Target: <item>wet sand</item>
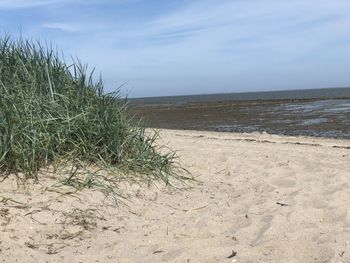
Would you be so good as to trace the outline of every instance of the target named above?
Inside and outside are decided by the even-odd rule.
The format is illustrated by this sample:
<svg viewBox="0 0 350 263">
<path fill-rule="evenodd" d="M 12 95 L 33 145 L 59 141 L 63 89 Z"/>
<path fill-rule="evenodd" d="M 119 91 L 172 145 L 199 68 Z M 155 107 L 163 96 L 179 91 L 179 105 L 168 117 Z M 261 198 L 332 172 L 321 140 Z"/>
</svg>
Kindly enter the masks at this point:
<svg viewBox="0 0 350 263">
<path fill-rule="evenodd" d="M 18 190 L 15 181 L 11 177 L 0 184 L 0 261 L 7 262 L 179 262 L 303 262 L 350 262 L 350 216 L 348 206 L 350 198 L 350 141 L 300 137 L 289 137 L 255 133 L 251 134 L 239 134 L 196 131 L 161 130 L 162 141 L 178 152 L 182 164 L 198 180 L 188 187 L 168 188 L 160 185 L 148 188 L 121 184 L 121 191 L 131 194 L 127 206 L 121 205 L 117 207 L 100 193 L 92 190 L 85 190 L 78 194 L 69 193 L 69 188 L 60 189 L 61 193 L 52 188 L 45 188 L 55 181 L 47 174 L 41 184 L 29 185 L 27 194 Z"/>
<path fill-rule="evenodd" d="M 226 101 L 187 103 L 178 105 L 172 104 L 156 105 L 158 104 L 140 104 L 133 108 L 133 112 L 137 117 L 145 120 L 148 127 L 158 128 L 200 130 L 234 132 L 252 132 L 256 131 L 274 134 L 297 136 L 302 135 L 346 139 L 350 139 L 350 99 L 334 100 L 308 100 L 262 100 L 240 101 Z"/>
</svg>

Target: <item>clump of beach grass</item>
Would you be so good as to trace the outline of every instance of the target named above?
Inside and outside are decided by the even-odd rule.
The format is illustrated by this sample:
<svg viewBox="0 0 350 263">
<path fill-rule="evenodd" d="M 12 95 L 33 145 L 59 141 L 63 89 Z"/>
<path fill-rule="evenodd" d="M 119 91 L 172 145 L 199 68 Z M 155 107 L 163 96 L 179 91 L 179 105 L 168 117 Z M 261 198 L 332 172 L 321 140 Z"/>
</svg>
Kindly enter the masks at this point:
<svg viewBox="0 0 350 263">
<path fill-rule="evenodd" d="M 40 170 L 51 168 L 66 175 L 60 178 L 61 183 L 80 189 L 87 187 L 96 187 L 104 191 L 116 193 L 118 184 L 121 178 L 144 182 L 162 181 L 169 184 L 171 178 L 179 176 L 174 152 L 162 153 L 156 144 L 157 134 L 148 135 L 141 122 L 136 122 L 129 113 L 126 100 L 122 99 L 119 92 L 105 93 L 102 80 L 93 81 L 93 71 L 89 73 L 86 66 L 78 62 L 67 65 L 63 56 L 49 46 L 44 46 L 37 42 L 21 39 L 14 39 L 9 36 L 5 36 L 0 39 L 0 174 L 18 174 L 23 182 L 29 179 L 40 181 Z"/>
</svg>

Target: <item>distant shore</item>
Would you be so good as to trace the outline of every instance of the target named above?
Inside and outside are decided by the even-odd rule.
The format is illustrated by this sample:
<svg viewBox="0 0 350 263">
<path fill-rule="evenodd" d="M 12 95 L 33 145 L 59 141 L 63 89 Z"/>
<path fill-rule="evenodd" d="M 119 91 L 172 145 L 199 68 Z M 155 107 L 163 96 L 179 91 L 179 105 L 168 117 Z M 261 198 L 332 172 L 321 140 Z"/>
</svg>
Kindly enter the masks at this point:
<svg viewBox="0 0 350 263">
<path fill-rule="evenodd" d="M 332 88 L 310 89 L 281 90 L 271 91 L 244 92 L 232 93 L 203 94 L 195 95 L 162 96 L 160 97 L 151 97 L 129 98 L 131 105 L 144 107 L 145 106 L 155 106 L 160 105 L 164 106 L 168 105 L 169 106 L 182 105 L 196 103 L 208 103 L 242 101 L 258 101 L 265 100 L 263 101 L 288 100 L 312 100 L 335 99 L 350 99 L 350 87 L 344 87 L 340 88 Z"/>
</svg>

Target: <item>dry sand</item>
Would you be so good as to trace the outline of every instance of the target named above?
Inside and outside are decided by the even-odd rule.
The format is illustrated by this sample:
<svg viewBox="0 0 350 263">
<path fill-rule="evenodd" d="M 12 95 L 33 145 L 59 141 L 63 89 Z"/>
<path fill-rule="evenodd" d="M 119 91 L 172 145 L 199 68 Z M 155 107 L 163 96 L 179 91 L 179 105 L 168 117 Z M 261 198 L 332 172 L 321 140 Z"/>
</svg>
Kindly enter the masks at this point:
<svg viewBox="0 0 350 263">
<path fill-rule="evenodd" d="M 99 192 L 88 190 L 70 196 L 44 190 L 54 179 L 47 178 L 39 185 L 30 186 L 30 195 L 17 190 L 14 180 L 10 178 L 0 184 L 0 259 L 4 262 L 250 262 L 350 262 L 350 142 L 325 139 L 284 137 L 264 134 L 233 134 L 206 132 L 162 130 L 163 141 L 178 152 L 182 163 L 199 181 L 191 186 L 180 189 L 159 187 L 141 190 L 136 187 L 121 186 L 123 190 L 133 194 L 128 203 L 129 207 L 122 205 L 117 207 Z M 233 251 L 238 252 L 234 257 L 228 258 Z"/>
</svg>

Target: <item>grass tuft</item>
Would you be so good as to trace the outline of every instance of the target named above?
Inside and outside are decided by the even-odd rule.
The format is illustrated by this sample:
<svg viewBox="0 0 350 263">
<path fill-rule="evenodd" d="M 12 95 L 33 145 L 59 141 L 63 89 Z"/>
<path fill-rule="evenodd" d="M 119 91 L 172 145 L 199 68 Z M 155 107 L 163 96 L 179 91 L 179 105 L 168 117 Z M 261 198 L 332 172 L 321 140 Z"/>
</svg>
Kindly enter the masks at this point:
<svg viewBox="0 0 350 263">
<path fill-rule="evenodd" d="M 66 176 L 60 179 L 62 183 L 81 189 L 88 187 L 95 187 L 109 193 L 117 193 L 118 182 L 122 179 L 129 179 L 141 182 L 159 180 L 169 183 L 170 177 L 179 177 L 174 153 L 162 154 L 156 144 L 157 134 L 148 137 L 142 123 L 136 122 L 129 114 L 126 100 L 121 99 L 119 92 L 105 93 L 102 80 L 94 81 L 93 74 L 89 73 L 86 66 L 78 62 L 68 65 L 62 57 L 50 47 L 42 46 L 40 43 L 21 39 L 14 39 L 9 36 L 0 38 L 0 174 L 6 174 L 13 173 L 20 174 L 23 181 L 30 179 L 40 180 L 40 169 L 52 167 Z"/>
</svg>

